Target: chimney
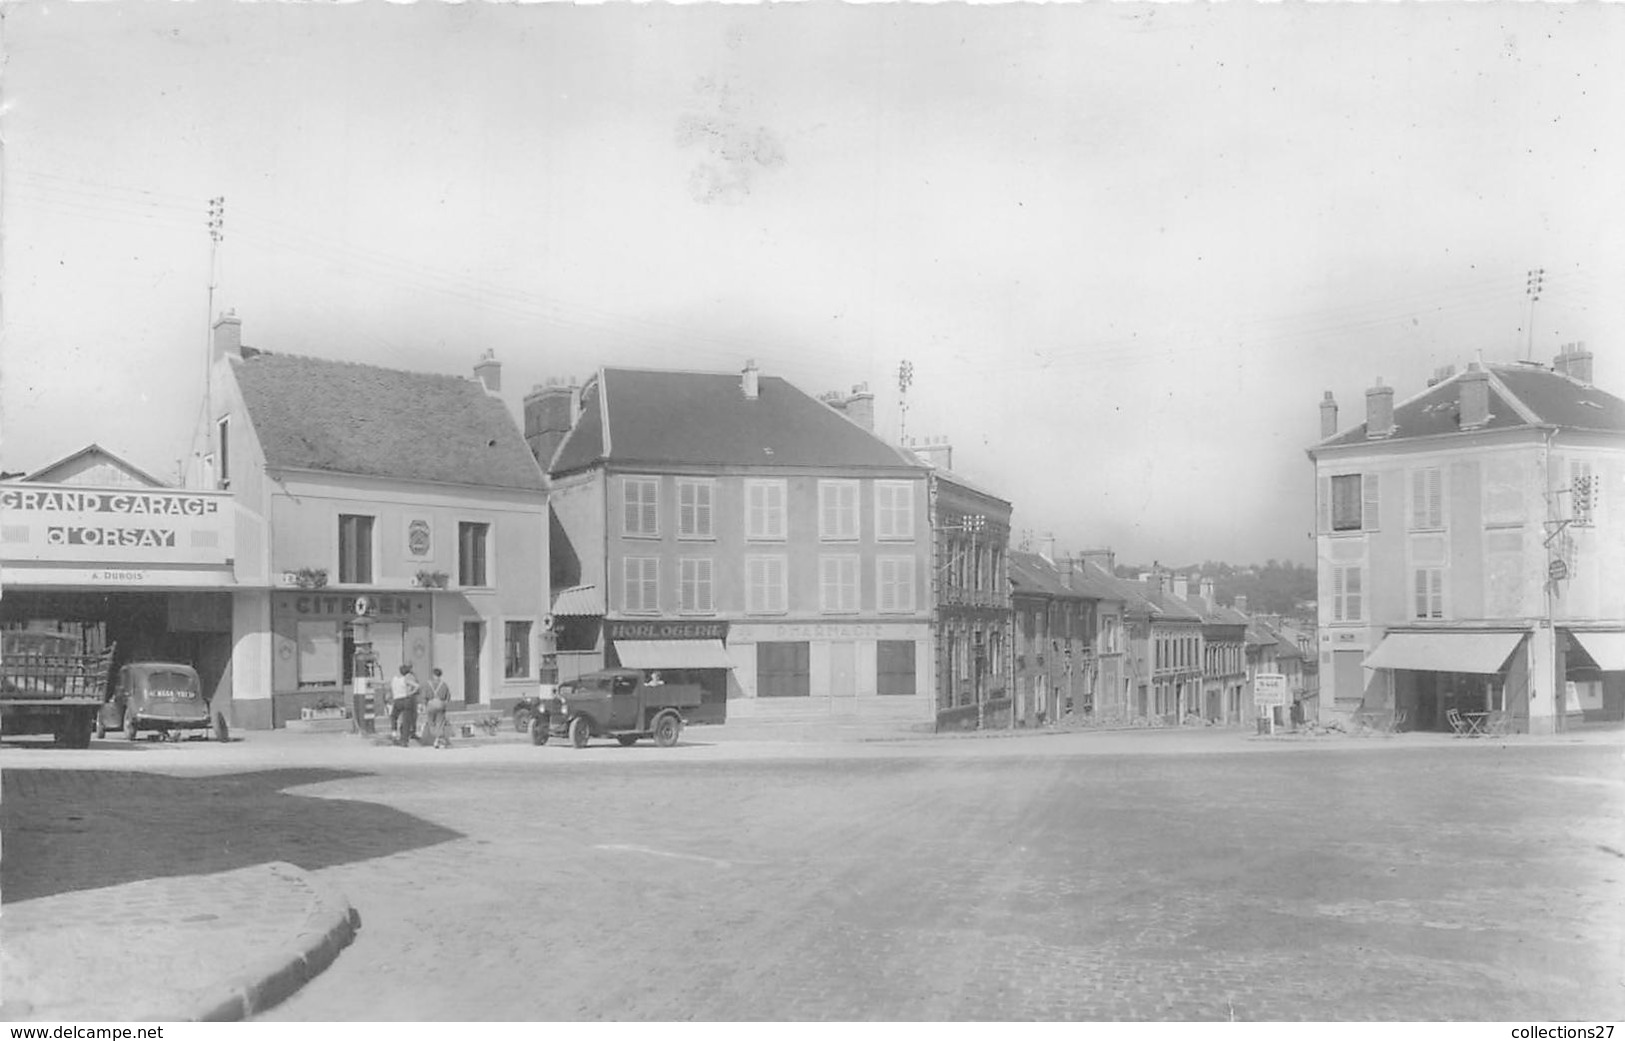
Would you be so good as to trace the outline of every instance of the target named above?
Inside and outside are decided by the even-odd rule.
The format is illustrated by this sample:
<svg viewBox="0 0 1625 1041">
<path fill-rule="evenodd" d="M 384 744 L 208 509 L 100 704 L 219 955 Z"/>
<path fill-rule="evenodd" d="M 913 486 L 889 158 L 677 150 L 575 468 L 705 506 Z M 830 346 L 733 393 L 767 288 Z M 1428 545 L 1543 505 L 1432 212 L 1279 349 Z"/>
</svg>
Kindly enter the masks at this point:
<svg viewBox="0 0 1625 1041">
<path fill-rule="evenodd" d="M 1094 563 L 1101 568 L 1110 576 L 1115 577 L 1115 556 L 1114 551 L 1107 549 L 1092 549 L 1079 552 L 1078 556 L 1080 560 Z"/>
<path fill-rule="evenodd" d="M 1072 557 L 1068 556 L 1063 556 L 1055 561 L 1059 573 L 1064 576 L 1069 576 L 1073 574 L 1074 570 L 1074 561 Z"/>
<path fill-rule="evenodd" d="M 1454 365 L 1446 365 L 1436 368 L 1434 375 L 1427 380 L 1427 386 L 1432 387 L 1444 381 L 1454 375 L 1456 370 Z"/>
<path fill-rule="evenodd" d="M 550 378 L 546 384 L 537 386 L 524 398 L 523 407 L 525 441 L 545 471 L 559 444 L 573 427 L 579 416 L 580 389 L 573 379 Z"/>
<path fill-rule="evenodd" d="M 1558 356 L 1554 360 L 1554 368 L 1558 373 L 1589 385 L 1592 381 L 1592 371 L 1593 355 L 1585 346 L 1584 341 L 1563 345 Z"/>
<path fill-rule="evenodd" d="M 844 402 L 844 411 L 846 415 L 865 429 L 873 433 L 874 428 L 874 396 L 868 389 L 867 383 L 861 383 L 853 386 L 851 395 Z"/>
<path fill-rule="evenodd" d="M 1216 607 L 1215 592 L 1215 583 L 1213 579 L 1209 577 L 1201 577 L 1199 586 L 1201 597 L 1209 608 Z"/>
<path fill-rule="evenodd" d="M 1367 437 L 1372 439 L 1385 438 L 1394 432 L 1393 407 L 1393 388 L 1384 386 L 1379 376 L 1375 385 L 1366 391 Z"/>
<path fill-rule="evenodd" d="M 1322 439 L 1330 438 L 1338 432 L 1338 407 L 1331 390 L 1326 390 L 1324 394 L 1320 407 L 1321 422 L 1320 426 Z"/>
<path fill-rule="evenodd" d="M 1187 598 L 1189 589 L 1187 577 L 1183 574 L 1178 574 L 1173 577 L 1172 591 L 1175 596 L 1182 600 Z"/>
<path fill-rule="evenodd" d="M 1235 610 L 1245 614 L 1247 611 L 1248 597 L 1244 594 L 1237 594 L 1234 598 L 1233 605 Z"/>
<path fill-rule="evenodd" d="M 1459 427 L 1464 430 L 1472 430 L 1483 426 L 1490 419 L 1488 373 L 1476 362 L 1472 362 L 1459 379 Z"/>
<path fill-rule="evenodd" d="M 1055 536 L 1051 533 L 1040 536 L 1038 540 L 1039 550 L 1039 555 L 1047 561 L 1053 563 L 1055 559 Z"/>
<path fill-rule="evenodd" d="M 240 357 L 242 353 L 241 322 L 234 310 L 229 310 L 218 317 L 213 326 L 213 349 L 215 358 L 236 356 Z"/>
<path fill-rule="evenodd" d="M 487 349 L 473 368 L 475 375 L 487 394 L 497 394 L 501 388 L 501 364 L 495 359 L 494 350 Z"/>
<path fill-rule="evenodd" d="M 1150 571 L 1141 573 L 1140 581 L 1144 582 L 1153 593 L 1161 593 L 1167 588 L 1167 575 L 1155 560 Z"/>
<path fill-rule="evenodd" d="M 746 365 L 742 373 L 741 383 L 742 393 L 746 400 L 755 401 L 759 396 L 759 372 L 755 360 L 751 359 L 747 361 Z"/>
<path fill-rule="evenodd" d="M 943 470 L 951 470 L 952 448 L 945 437 L 927 438 L 925 445 L 909 444 L 908 448 L 934 469 Z"/>
</svg>

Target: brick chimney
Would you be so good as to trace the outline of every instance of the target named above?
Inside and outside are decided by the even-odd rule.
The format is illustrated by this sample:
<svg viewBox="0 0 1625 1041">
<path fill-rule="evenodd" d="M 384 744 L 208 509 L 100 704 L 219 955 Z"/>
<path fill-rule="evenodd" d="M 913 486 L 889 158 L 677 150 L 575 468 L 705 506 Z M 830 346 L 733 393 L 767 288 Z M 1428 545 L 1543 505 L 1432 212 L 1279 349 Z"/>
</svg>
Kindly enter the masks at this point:
<svg viewBox="0 0 1625 1041">
<path fill-rule="evenodd" d="M 912 443 L 906 447 L 934 469 L 943 470 L 951 470 L 952 448 L 945 437 L 930 438 L 923 444 Z"/>
<path fill-rule="evenodd" d="M 1244 594 L 1237 594 L 1234 598 L 1233 605 L 1235 610 L 1245 614 L 1247 611 L 1248 597 Z"/>
<path fill-rule="evenodd" d="M 494 350 L 487 349 L 473 368 L 476 377 L 482 385 L 487 394 L 499 394 L 501 387 L 501 364 L 495 359 Z"/>
<path fill-rule="evenodd" d="M 1459 428 L 1465 430 L 1478 429 L 1490 420 L 1488 374 L 1477 362 L 1472 362 L 1458 380 L 1459 396 Z"/>
<path fill-rule="evenodd" d="M 1050 533 L 1039 536 L 1037 540 L 1039 555 L 1045 560 L 1053 563 L 1055 559 L 1055 550 L 1056 540 L 1054 534 Z"/>
<path fill-rule="evenodd" d="M 1070 576 L 1074 573 L 1075 567 L 1073 558 L 1069 556 L 1063 556 L 1054 561 L 1059 573 L 1064 576 Z"/>
<path fill-rule="evenodd" d="M 851 419 L 870 432 L 874 431 L 874 396 L 868 389 L 868 383 L 862 383 L 853 386 L 851 394 L 845 401 L 843 411 Z"/>
<path fill-rule="evenodd" d="M 568 380 L 553 378 L 543 385 L 535 386 L 523 401 L 524 437 L 531 451 L 545 471 L 559 444 L 573 427 L 580 414 L 580 388 L 572 378 Z"/>
<path fill-rule="evenodd" d="M 1217 606 L 1215 598 L 1215 583 L 1213 579 L 1209 577 L 1202 577 L 1200 580 L 1200 596 L 1210 608 Z"/>
<path fill-rule="evenodd" d="M 747 361 L 741 377 L 741 388 L 744 398 L 751 401 L 759 400 L 759 371 L 755 359 Z"/>
<path fill-rule="evenodd" d="M 1175 596 L 1182 600 L 1186 599 L 1189 593 L 1188 578 L 1183 574 L 1176 574 L 1172 580 L 1172 591 Z"/>
<path fill-rule="evenodd" d="M 234 310 L 229 310 L 217 318 L 213 326 L 213 345 L 214 357 L 242 357 L 241 321 Z"/>
<path fill-rule="evenodd" d="M 1582 341 L 1563 345 L 1553 362 L 1554 371 L 1588 385 L 1592 383 L 1592 371 L 1593 355 Z"/>
<path fill-rule="evenodd" d="M 1331 390 L 1326 390 L 1320 405 L 1320 427 L 1322 439 L 1330 438 L 1338 432 L 1338 407 Z"/>
<path fill-rule="evenodd" d="M 1379 376 L 1376 385 L 1366 390 L 1367 437 L 1372 439 L 1385 438 L 1394 432 L 1393 407 L 1393 388 L 1384 386 Z"/>
<path fill-rule="evenodd" d="M 1092 549 L 1080 551 L 1077 556 L 1083 561 L 1091 562 L 1102 568 L 1109 575 L 1115 577 L 1115 551 L 1109 549 Z"/>
</svg>

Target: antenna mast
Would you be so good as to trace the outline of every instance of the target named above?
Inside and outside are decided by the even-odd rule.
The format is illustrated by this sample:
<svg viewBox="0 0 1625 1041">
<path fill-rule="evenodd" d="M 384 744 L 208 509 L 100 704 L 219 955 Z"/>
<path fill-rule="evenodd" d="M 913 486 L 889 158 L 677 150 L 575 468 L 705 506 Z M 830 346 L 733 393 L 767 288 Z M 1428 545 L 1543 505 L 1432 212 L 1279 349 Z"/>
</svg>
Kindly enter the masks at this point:
<svg viewBox="0 0 1625 1041">
<path fill-rule="evenodd" d="M 211 242 L 208 290 L 208 311 L 206 320 L 204 411 L 203 420 L 206 444 L 212 447 L 214 438 L 213 427 L 212 388 L 214 301 L 218 280 L 218 257 L 220 244 L 223 239 L 224 209 L 225 200 L 222 195 L 208 199 L 208 228 Z"/>
<path fill-rule="evenodd" d="M 1544 268 L 1528 270 L 1526 280 L 1526 295 L 1529 299 L 1529 316 L 1527 328 L 1526 360 L 1533 360 L 1533 323 L 1536 303 L 1540 298 L 1543 287 Z"/>
<path fill-rule="evenodd" d="M 900 363 L 898 371 L 898 383 L 900 395 L 900 418 L 899 443 L 906 443 L 906 419 L 908 407 L 907 392 L 913 381 L 913 366 L 911 361 L 905 359 Z"/>
</svg>

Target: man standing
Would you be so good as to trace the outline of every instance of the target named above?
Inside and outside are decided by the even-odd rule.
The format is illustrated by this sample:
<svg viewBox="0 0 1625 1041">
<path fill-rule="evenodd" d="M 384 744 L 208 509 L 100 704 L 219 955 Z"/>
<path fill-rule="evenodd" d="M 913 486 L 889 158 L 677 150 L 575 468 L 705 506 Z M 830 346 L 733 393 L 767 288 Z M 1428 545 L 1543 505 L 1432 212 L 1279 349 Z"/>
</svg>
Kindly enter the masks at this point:
<svg viewBox="0 0 1625 1041">
<path fill-rule="evenodd" d="M 443 674 L 441 668 L 434 668 L 426 691 L 427 697 L 426 705 L 427 717 L 424 738 L 432 742 L 434 748 L 450 748 L 449 728 L 446 715 L 450 697 L 449 687 L 442 678 Z"/>
<path fill-rule="evenodd" d="M 418 684 L 409 664 L 403 663 L 399 668 L 398 674 L 391 679 L 391 715 L 397 736 L 396 743 L 403 747 L 408 746 L 416 731 Z"/>
</svg>

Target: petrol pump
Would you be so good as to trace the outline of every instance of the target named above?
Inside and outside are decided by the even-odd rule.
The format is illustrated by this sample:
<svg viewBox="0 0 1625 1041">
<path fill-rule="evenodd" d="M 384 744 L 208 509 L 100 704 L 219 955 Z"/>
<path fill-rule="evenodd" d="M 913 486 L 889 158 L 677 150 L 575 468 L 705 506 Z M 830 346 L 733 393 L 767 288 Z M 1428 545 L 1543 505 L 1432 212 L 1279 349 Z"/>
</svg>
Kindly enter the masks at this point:
<svg viewBox="0 0 1625 1041">
<path fill-rule="evenodd" d="M 353 606 L 353 617 L 347 624 L 352 644 L 353 717 L 356 722 L 356 732 L 365 735 L 376 734 L 377 696 L 381 692 L 382 678 L 377 656 L 370 639 L 371 605 L 368 597 L 357 597 Z"/>
</svg>

